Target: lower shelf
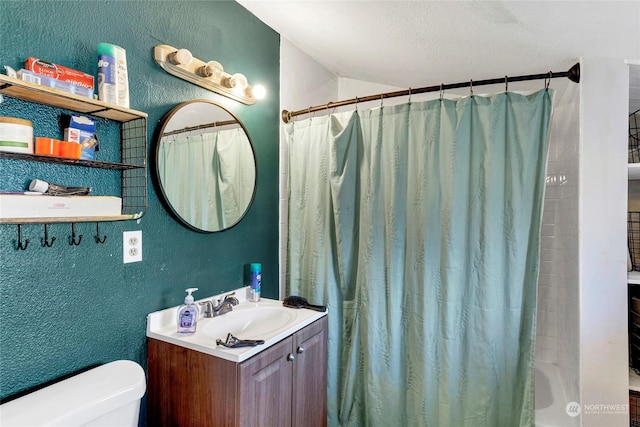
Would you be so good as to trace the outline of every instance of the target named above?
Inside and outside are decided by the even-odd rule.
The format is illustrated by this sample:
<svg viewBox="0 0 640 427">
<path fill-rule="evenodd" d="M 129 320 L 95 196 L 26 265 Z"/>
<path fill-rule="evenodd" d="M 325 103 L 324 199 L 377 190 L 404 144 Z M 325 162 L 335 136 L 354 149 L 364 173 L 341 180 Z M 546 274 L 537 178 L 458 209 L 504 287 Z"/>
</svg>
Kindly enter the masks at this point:
<svg viewBox="0 0 640 427">
<path fill-rule="evenodd" d="M 91 222 L 103 222 L 116 221 L 133 220 L 141 218 L 143 214 L 141 212 L 136 214 L 132 214 L 113 216 L 94 216 L 72 217 L 52 217 L 30 218 L 6 218 L 0 219 L 0 223 L 5 224 L 34 224 L 57 223 L 68 223 Z"/>
</svg>

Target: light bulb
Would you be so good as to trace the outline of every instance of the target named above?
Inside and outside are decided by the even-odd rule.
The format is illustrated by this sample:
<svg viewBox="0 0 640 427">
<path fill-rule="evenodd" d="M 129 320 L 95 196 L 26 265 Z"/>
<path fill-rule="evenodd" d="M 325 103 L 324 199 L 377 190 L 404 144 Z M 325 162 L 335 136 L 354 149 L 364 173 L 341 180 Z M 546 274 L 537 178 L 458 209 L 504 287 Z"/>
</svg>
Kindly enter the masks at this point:
<svg viewBox="0 0 640 427">
<path fill-rule="evenodd" d="M 264 99 L 266 95 L 266 90 L 264 86 L 260 85 L 257 85 L 252 87 L 252 93 L 255 98 L 259 100 Z"/>
<path fill-rule="evenodd" d="M 246 78 L 243 74 L 237 73 L 232 76 L 230 80 L 231 88 L 238 92 L 242 92 L 247 88 L 248 84 L 248 82 Z"/>
<path fill-rule="evenodd" d="M 168 55 L 167 58 L 172 64 L 177 65 L 189 65 L 192 61 L 193 57 L 190 51 L 186 49 L 180 49 Z"/>
<path fill-rule="evenodd" d="M 215 81 L 219 81 L 223 73 L 223 67 L 219 62 L 215 61 L 209 61 L 208 63 L 201 67 L 198 71 L 199 74 L 204 77 L 209 77 Z"/>
<path fill-rule="evenodd" d="M 228 88 L 233 88 L 234 82 L 232 79 L 232 76 L 226 73 L 223 73 L 220 81 L 222 85 Z"/>
</svg>

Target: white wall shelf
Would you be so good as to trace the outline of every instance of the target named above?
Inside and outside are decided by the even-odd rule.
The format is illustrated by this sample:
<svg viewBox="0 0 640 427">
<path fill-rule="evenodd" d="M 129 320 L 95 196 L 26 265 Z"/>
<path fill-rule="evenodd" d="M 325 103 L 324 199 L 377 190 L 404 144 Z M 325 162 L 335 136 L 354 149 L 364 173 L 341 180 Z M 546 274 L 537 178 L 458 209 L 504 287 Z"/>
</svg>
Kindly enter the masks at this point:
<svg viewBox="0 0 640 427">
<path fill-rule="evenodd" d="M 640 272 L 636 271 L 632 271 L 628 272 L 628 280 L 627 280 L 629 284 L 640 284 Z"/>
</svg>

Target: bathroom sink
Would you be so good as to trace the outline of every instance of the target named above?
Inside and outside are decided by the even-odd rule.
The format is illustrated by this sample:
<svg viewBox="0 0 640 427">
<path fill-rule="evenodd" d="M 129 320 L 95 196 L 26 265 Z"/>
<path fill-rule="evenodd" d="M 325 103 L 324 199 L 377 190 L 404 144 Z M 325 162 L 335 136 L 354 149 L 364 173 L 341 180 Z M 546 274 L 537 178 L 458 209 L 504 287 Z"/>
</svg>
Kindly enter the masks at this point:
<svg viewBox="0 0 640 427">
<path fill-rule="evenodd" d="M 202 319 L 200 327 L 200 332 L 214 339 L 220 338 L 224 340 L 229 332 L 239 339 L 262 339 L 264 336 L 284 327 L 295 319 L 295 313 L 291 310 L 286 310 L 285 307 L 267 307 L 258 306 L 254 307 L 240 307 L 233 311 L 211 319 Z"/>
<path fill-rule="evenodd" d="M 296 309 L 283 306 L 282 301 L 263 298 L 258 302 L 249 302 L 246 296 L 248 292 L 247 288 L 240 288 L 234 292 L 240 303 L 229 312 L 213 318 L 203 318 L 198 321 L 195 334 L 182 334 L 177 332 L 177 306 L 149 314 L 147 318 L 147 337 L 159 340 L 236 362 L 240 362 L 247 359 L 289 336 L 324 316 L 327 312 L 319 312 L 307 309 Z M 217 339 L 225 341 L 229 333 L 240 340 L 263 340 L 264 344 L 248 347 L 229 348 L 216 344 Z M 206 300 L 219 300 L 223 295 L 206 298 Z"/>
</svg>

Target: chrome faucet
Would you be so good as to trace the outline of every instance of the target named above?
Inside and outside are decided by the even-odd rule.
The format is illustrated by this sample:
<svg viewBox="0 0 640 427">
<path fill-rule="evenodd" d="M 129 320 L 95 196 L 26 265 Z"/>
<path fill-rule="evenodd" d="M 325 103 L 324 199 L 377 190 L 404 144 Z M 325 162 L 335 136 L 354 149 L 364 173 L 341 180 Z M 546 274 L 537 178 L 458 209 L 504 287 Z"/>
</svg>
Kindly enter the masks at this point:
<svg viewBox="0 0 640 427">
<path fill-rule="evenodd" d="M 224 296 L 223 300 L 217 300 L 215 306 L 212 300 L 203 301 L 198 303 L 205 307 L 204 312 L 204 318 L 212 318 L 226 313 L 232 311 L 233 307 L 234 306 L 239 304 L 239 300 L 233 296 L 235 292 Z"/>
</svg>

